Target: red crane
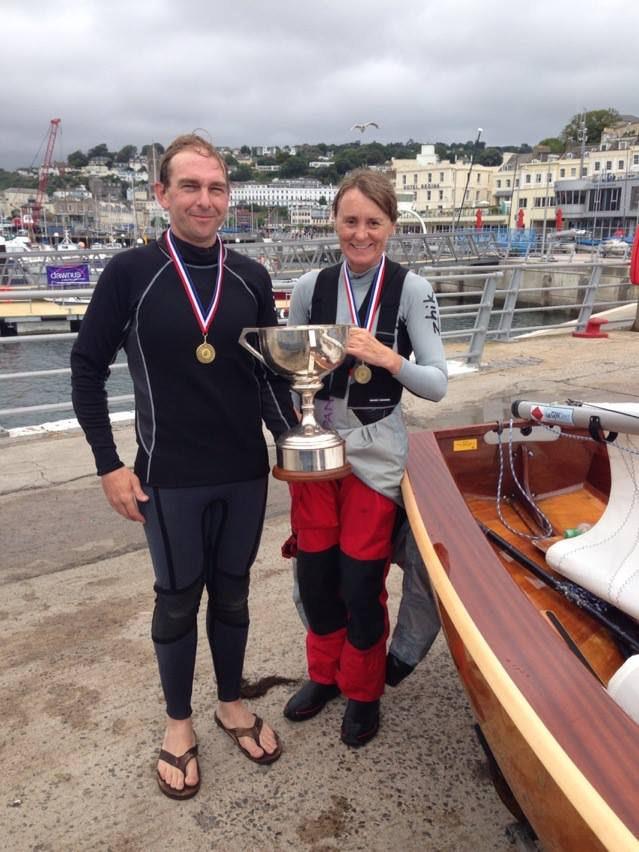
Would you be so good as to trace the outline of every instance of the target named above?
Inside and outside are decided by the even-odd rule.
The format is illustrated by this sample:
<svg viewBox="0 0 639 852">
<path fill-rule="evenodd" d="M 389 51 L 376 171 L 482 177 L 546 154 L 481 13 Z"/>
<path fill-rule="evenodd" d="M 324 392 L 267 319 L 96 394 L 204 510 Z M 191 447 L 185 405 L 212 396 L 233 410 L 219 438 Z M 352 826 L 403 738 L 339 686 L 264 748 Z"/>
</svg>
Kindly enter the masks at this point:
<svg viewBox="0 0 639 852">
<path fill-rule="evenodd" d="M 54 146 L 56 137 L 61 120 L 60 118 L 55 118 L 50 121 L 46 150 L 43 161 L 39 171 L 39 181 L 36 199 L 32 206 L 32 218 L 31 229 L 35 230 L 38 225 L 48 182 L 52 163 Z"/>
</svg>

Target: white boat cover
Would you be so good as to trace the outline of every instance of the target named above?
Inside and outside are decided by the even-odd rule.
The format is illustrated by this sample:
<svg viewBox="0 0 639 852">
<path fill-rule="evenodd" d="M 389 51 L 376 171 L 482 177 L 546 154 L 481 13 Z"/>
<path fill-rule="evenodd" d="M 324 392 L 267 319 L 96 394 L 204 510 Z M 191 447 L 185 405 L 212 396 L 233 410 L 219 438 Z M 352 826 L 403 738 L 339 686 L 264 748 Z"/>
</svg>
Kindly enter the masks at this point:
<svg viewBox="0 0 639 852">
<path fill-rule="evenodd" d="M 614 441 L 607 444 L 611 477 L 611 490 L 607 507 L 598 522 L 584 534 L 556 542 L 546 552 L 546 562 L 558 572 L 639 620 L 639 404 L 622 402 L 581 403 L 577 405 L 524 401 L 513 403 L 513 414 L 539 422 L 587 428 L 591 425 L 591 417 L 597 417 L 602 430 L 620 433 Z"/>
</svg>

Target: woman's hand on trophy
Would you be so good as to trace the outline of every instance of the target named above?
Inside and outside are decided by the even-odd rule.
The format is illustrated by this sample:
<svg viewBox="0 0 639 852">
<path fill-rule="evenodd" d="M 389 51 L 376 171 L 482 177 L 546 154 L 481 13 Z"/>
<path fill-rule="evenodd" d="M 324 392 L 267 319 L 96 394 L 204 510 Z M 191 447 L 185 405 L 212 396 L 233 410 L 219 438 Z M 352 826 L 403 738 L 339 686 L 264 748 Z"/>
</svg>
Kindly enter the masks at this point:
<svg viewBox="0 0 639 852">
<path fill-rule="evenodd" d="M 358 360 L 370 365 L 379 366 L 388 370 L 392 375 L 396 375 L 402 367 L 403 359 L 399 354 L 380 342 L 366 329 L 352 327 L 349 332 L 347 347 L 347 352 Z"/>
</svg>

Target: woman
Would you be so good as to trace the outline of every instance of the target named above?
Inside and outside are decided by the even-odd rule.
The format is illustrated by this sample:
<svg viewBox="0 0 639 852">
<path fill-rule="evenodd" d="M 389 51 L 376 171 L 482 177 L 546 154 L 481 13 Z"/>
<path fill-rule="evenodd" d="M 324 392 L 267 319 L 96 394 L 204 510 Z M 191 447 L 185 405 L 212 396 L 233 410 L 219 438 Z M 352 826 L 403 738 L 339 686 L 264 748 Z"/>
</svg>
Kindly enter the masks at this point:
<svg viewBox="0 0 639 852">
<path fill-rule="evenodd" d="M 308 621 L 307 650 L 309 681 L 288 701 L 283 714 L 293 722 L 311 718 L 341 692 L 348 700 L 341 731 L 342 742 L 357 748 L 374 738 L 379 726 L 379 706 L 384 687 L 388 625 L 385 584 L 408 444 L 399 398 L 404 387 L 421 397 L 438 402 L 447 390 L 447 373 L 436 300 L 427 280 L 390 261 L 385 254 L 387 241 L 393 233 L 398 214 L 394 188 L 382 174 L 362 169 L 345 177 L 332 205 L 343 261 L 340 265 L 302 276 L 293 290 L 289 315 L 290 325 L 351 323 L 347 362 L 327 377 L 324 389 L 316 397 L 316 417 L 324 426 L 336 428 L 346 442 L 346 452 L 353 472 L 341 480 L 292 484 L 292 524 L 297 536 L 297 566 L 300 594 Z"/>
</svg>

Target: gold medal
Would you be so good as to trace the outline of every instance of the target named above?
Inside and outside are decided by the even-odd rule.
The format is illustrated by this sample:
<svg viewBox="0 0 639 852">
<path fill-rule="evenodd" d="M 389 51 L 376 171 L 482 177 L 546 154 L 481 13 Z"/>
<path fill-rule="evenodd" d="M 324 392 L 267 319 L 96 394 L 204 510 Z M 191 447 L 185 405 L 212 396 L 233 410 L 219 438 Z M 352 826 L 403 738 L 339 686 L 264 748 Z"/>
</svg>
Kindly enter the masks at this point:
<svg viewBox="0 0 639 852">
<path fill-rule="evenodd" d="M 215 348 L 212 345 L 205 341 L 196 348 L 196 356 L 198 361 L 203 364 L 208 364 L 212 363 L 216 356 Z"/>
<path fill-rule="evenodd" d="M 367 384 L 371 380 L 372 376 L 372 372 L 369 366 L 362 362 L 355 367 L 353 371 L 353 377 L 356 382 L 360 384 Z"/>
</svg>

